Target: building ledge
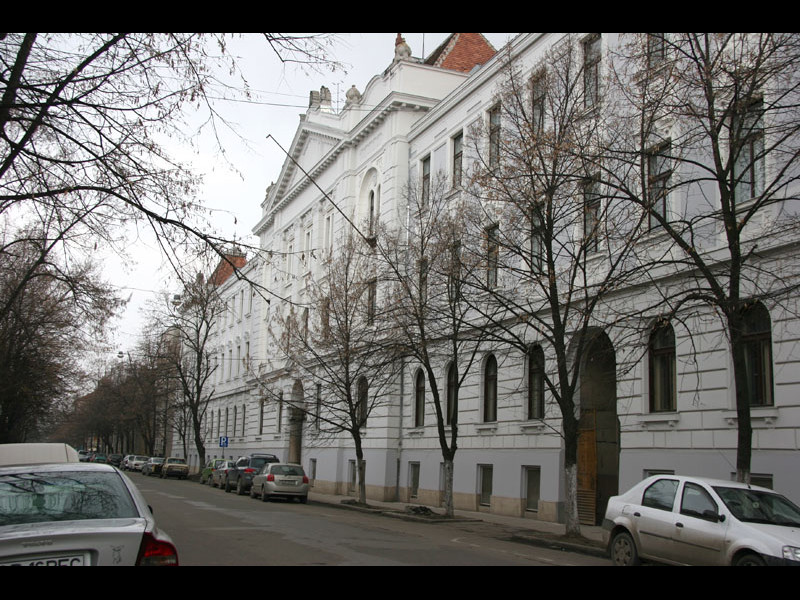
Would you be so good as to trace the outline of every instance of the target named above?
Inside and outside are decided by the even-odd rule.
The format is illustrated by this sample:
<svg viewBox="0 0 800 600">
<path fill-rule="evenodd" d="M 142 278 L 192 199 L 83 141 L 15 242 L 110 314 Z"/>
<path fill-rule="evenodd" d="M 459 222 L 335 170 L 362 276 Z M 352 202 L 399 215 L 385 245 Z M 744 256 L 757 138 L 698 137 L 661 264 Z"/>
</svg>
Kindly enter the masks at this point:
<svg viewBox="0 0 800 600">
<path fill-rule="evenodd" d="M 779 413 L 778 409 L 773 407 L 767 407 L 763 408 L 757 407 L 751 407 L 750 417 L 751 423 L 755 426 L 764 426 L 768 427 L 773 426 L 778 419 Z M 736 427 L 738 423 L 738 416 L 736 411 L 723 411 L 723 417 L 728 425 L 732 427 Z"/>
<path fill-rule="evenodd" d="M 640 422 L 643 429 L 648 429 L 648 427 L 655 425 L 661 428 L 665 426 L 672 428 L 676 427 L 680 420 L 680 414 L 676 412 L 667 412 L 663 413 L 655 413 L 645 414 L 640 416 Z"/>
<path fill-rule="evenodd" d="M 482 434 L 486 433 L 487 434 L 496 432 L 497 426 L 497 422 L 491 422 L 489 423 L 485 423 L 475 424 L 474 426 L 477 433 Z"/>
<path fill-rule="evenodd" d="M 519 426 L 520 430 L 525 433 L 538 432 L 545 428 L 545 424 L 544 420 L 540 419 L 532 419 L 527 421 L 521 422 Z"/>
</svg>

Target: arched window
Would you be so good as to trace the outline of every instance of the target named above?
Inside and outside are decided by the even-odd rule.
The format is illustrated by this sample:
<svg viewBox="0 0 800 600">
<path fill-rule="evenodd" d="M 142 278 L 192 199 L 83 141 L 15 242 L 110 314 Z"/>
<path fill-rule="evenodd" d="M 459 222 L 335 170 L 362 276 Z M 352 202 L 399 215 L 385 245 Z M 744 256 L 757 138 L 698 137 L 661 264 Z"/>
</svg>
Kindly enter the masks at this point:
<svg viewBox="0 0 800 600">
<path fill-rule="evenodd" d="M 533 345 L 528 352 L 528 362 L 527 369 L 528 373 L 527 400 L 527 419 L 542 419 L 544 416 L 544 354 L 541 345 Z"/>
<path fill-rule="evenodd" d="M 423 370 L 418 370 L 415 383 L 415 427 L 420 427 L 424 425 L 425 399 L 425 376 Z"/>
<path fill-rule="evenodd" d="M 368 413 L 368 383 L 366 378 L 362 376 L 357 380 L 357 418 L 359 427 L 365 427 L 366 425 Z"/>
<path fill-rule="evenodd" d="M 676 354 L 674 330 L 669 323 L 665 322 L 656 325 L 651 332 L 648 349 L 649 357 L 649 394 L 650 412 L 671 412 L 677 410 L 676 397 Z"/>
<path fill-rule="evenodd" d="M 494 356 L 490 355 L 485 363 L 484 370 L 484 407 L 483 422 L 493 422 L 497 420 L 497 362 Z"/>
<path fill-rule="evenodd" d="M 455 363 L 450 363 L 447 372 L 447 395 L 446 418 L 446 424 L 449 425 L 453 423 L 457 410 L 457 396 L 456 396 L 458 388 L 458 372 Z"/>
<path fill-rule="evenodd" d="M 773 406 L 773 384 L 771 338 L 771 321 L 769 313 L 762 303 L 757 302 L 744 310 L 742 314 L 742 343 L 744 347 L 747 383 L 746 392 L 751 406 Z"/>
</svg>

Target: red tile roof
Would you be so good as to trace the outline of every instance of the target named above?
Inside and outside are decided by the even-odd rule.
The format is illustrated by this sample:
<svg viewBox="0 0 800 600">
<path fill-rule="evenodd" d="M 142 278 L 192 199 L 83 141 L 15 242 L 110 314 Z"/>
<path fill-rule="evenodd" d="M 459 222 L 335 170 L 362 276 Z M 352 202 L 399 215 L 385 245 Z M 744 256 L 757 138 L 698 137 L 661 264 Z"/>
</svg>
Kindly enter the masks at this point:
<svg viewBox="0 0 800 600">
<path fill-rule="evenodd" d="M 443 68 L 468 73 L 477 65 L 483 65 L 496 54 L 496 50 L 488 40 L 480 33 L 453 33 L 432 53 L 425 59 L 424 63 Z"/>
</svg>

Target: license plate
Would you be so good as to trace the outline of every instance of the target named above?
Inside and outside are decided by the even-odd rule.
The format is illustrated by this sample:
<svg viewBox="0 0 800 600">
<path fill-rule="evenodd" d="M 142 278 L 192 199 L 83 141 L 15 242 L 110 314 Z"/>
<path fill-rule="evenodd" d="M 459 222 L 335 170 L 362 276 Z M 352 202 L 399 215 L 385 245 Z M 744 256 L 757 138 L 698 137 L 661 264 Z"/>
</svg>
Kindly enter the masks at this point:
<svg viewBox="0 0 800 600">
<path fill-rule="evenodd" d="M 280 484 L 282 485 L 293 486 L 297 485 L 297 481 L 295 480 L 280 480 Z"/>
<path fill-rule="evenodd" d="M 77 555 L 56 555 L 35 557 L 27 556 L 0 562 L 0 566 L 87 566 L 89 563 L 85 554 Z"/>
</svg>

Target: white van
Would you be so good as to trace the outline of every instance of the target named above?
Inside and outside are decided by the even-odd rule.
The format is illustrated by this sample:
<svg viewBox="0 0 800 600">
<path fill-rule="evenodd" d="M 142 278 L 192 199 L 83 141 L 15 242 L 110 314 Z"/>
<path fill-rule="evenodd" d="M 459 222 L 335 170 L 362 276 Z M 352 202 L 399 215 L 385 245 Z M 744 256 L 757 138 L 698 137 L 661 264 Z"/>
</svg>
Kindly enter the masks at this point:
<svg viewBox="0 0 800 600">
<path fill-rule="evenodd" d="M 78 452 L 72 447 L 64 443 L 21 443 L 17 444 L 0 444 L 0 466 L 22 465 L 56 463 L 66 463 L 79 462 Z"/>
</svg>

